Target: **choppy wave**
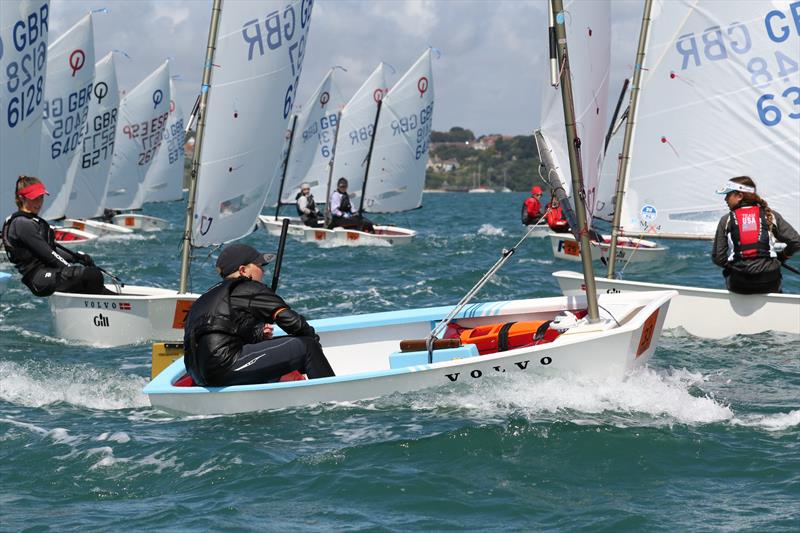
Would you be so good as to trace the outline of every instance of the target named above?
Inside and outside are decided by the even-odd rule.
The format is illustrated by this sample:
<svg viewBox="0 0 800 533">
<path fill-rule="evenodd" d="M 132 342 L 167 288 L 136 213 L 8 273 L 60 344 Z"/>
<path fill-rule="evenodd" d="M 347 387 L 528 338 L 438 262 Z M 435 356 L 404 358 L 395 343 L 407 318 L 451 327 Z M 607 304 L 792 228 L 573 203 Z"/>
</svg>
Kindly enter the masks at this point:
<svg viewBox="0 0 800 533">
<path fill-rule="evenodd" d="M 140 376 L 124 375 L 116 371 L 93 368 L 85 365 L 65 365 L 48 362 L 31 362 L 22 364 L 0 360 L 0 399 L 15 405 L 27 407 L 40 407 L 60 403 L 65 403 L 76 407 L 100 410 L 112 410 L 150 406 L 148 401 L 141 391 L 147 381 Z"/>
</svg>

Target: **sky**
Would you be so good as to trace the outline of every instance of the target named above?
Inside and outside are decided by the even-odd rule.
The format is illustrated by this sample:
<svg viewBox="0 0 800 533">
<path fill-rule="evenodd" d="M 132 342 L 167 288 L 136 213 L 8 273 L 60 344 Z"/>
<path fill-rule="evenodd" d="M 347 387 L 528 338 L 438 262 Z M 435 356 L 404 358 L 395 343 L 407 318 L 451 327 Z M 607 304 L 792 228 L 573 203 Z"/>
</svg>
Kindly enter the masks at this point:
<svg viewBox="0 0 800 533">
<path fill-rule="evenodd" d="M 433 63 L 435 98 L 434 130 L 445 131 L 456 125 L 473 130 L 478 135 L 496 133 L 511 135 L 529 134 L 539 125 L 541 93 L 548 77 L 547 6 L 545 0 L 316 0 L 297 102 L 305 102 L 332 66 L 341 66 L 347 70 L 337 74 L 342 93 L 349 98 L 381 60 L 397 70 L 388 80 L 394 84 L 428 46 L 438 50 Z M 117 72 L 121 88 L 130 90 L 169 57 L 172 75 L 177 75 L 177 99 L 186 114 L 190 112 L 199 89 L 211 10 L 211 0 L 51 0 L 50 43 L 91 10 L 108 9 L 94 17 L 95 51 L 97 60 L 113 49 L 126 53 L 117 57 Z M 642 10 L 640 0 L 615 0 L 612 13 L 614 36 L 610 98 L 616 101 L 624 77 L 631 74 Z"/>
</svg>

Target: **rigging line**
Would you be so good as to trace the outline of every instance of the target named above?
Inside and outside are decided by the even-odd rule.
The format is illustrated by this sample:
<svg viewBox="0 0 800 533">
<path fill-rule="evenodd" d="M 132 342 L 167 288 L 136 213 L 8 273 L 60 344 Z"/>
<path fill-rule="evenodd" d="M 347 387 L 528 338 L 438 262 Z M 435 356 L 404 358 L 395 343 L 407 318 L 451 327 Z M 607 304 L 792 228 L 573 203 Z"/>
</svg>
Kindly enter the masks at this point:
<svg viewBox="0 0 800 533">
<path fill-rule="evenodd" d="M 542 224 L 545 219 L 543 216 L 537 223 L 529 227 L 524 236 L 510 249 L 503 249 L 500 259 L 491 267 L 454 307 L 449 314 L 436 325 L 429 335 L 426 342 L 428 346 L 429 358 L 429 362 L 431 359 L 433 342 L 436 337 L 443 332 L 452 320 L 469 302 L 477 293 L 494 275 L 508 260 L 515 252 L 518 247 L 526 240 L 535 228 Z"/>
<path fill-rule="evenodd" d="M 618 321 L 613 315 L 613 314 L 604 307 L 598 304 L 598 307 L 603 310 L 613 319 L 617 326 L 617 327 L 621 327 L 621 325 Z"/>
</svg>

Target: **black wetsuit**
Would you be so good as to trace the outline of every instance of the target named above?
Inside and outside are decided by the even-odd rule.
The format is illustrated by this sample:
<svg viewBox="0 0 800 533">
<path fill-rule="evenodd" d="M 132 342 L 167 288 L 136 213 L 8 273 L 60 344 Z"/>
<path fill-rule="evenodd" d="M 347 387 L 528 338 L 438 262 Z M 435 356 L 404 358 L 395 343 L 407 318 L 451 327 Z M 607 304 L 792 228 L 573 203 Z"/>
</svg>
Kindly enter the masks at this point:
<svg viewBox="0 0 800 533">
<path fill-rule="evenodd" d="M 184 341 L 186 370 L 198 385 L 218 386 L 275 382 L 283 375 L 296 370 L 306 374 L 312 379 L 333 376 L 333 371 L 323 353 L 314 329 L 306 321 L 303 316 L 290 309 L 286 302 L 265 285 L 247 278 L 225 279 L 210 289 L 193 304 L 186 320 Z M 265 340 L 263 331 L 264 323 L 276 324 L 289 335 Z"/>
<path fill-rule="evenodd" d="M 7 218 L 3 226 L 2 239 L 7 256 L 21 274 L 23 283 L 37 296 L 48 296 L 57 291 L 62 292 L 93 294 L 115 294 L 104 287 L 102 272 L 95 266 L 90 256 L 82 252 L 73 252 L 55 243 L 55 233 L 46 221 L 30 213 L 18 211 Z"/>
</svg>

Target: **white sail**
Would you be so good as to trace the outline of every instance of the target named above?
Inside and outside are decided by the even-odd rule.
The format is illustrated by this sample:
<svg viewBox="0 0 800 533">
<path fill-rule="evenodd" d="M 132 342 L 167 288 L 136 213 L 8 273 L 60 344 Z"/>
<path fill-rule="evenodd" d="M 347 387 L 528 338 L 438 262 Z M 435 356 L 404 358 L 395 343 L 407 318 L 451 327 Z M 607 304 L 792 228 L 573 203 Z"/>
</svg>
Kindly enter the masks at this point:
<svg viewBox="0 0 800 533">
<path fill-rule="evenodd" d="M 434 87 L 432 70 L 431 49 L 428 49 L 391 89 L 383 100 L 370 165 L 365 192 L 364 210 L 371 212 L 396 212 L 414 209 L 421 206 L 425 177 L 434 103 Z"/>
<path fill-rule="evenodd" d="M 37 176 L 38 172 L 47 61 L 49 17 L 49 0 L 33 1 L 0 1 L 0 41 L 3 45 L 0 54 L 0 222 L 14 211 L 15 185 L 19 175 Z"/>
<path fill-rule="evenodd" d="M 170 81 L 170 90 L 172 97 L 170 104 L 168 120 L 163 132 L 161 145 L 140 189 L 139 194 L 144 195 L 143 203 L 152 202 L 161 202 L 181 200 L 183 196 L 184 150 L 184 117 L 183 112 L 175 97 L 174 82 Z"/>
<path fill-rule="evenodd" d="M 343 177 L 347 179 L 349 184 L 348 191 L 354 206 L 360 205 L 360 199 L 366 167 L 366 161 L 375 122 L 377 104 L 388 91 L 384 63 L 380 63 L 345 106 L 341 113 L 336 150 L 333 167 L 332 179 L 334 183 L 330 190 L 334 190 L 336 180 Z"/>
<path fill-rule="evenodd" d="M 39 154 L 39 176 L 51 194 L 40 215 L 43 219 L 58 219 L 64 217 L 72 186 L 75 165 L 80 163 L 83 130 L 91 100 L 95 69 L 94 39 L 91 13 L 87 15 L 49 46 L 46 86 L 44 96 L 45 103 L 42 127 L 42 141 Z"/>
<path fill-rule="evenodd" d="M 581 142 L 580 151 L 584 184 L 586 194 L 587 222 L 591 221 L 603 161 L 604 141 L 608 126 L 608 86 L 610 67 L 610 45 L 611 39 L 610 4 L 609 0 L 595 0 L 590 2 L 565 2 L 565 13 L 558 15 L 565 17 L 577 132 Z M 567 193 L 571 195 L 571 177 L 562 101 L 560 88 L 554 88 L 548 84 L 544 90 L 542 102 L 542 122 L 541 129 L 551 149 L 556 168 Z"/>
<path fill-rule="evenodd" d="M 335 82 L 335 69 L 331 69 L 326 75 L 319 87 L 311 96 L 298 115 L 289 161 L 283 187 L 281 203 L 294 203 L 301 184 L 306 181 L 311 187 L 311 192 L 319 201 L 324 202 L 327 189 L 327 182 L 329 171 L 328 165 L 332 152 L 337 123 L 337 114 L 346 102 Z"/>
<path fill-rule="evenodd" d="M 798 41 L 798 4 L 785 1 L 700 2 L 693 0 L 673 0 L 654 4 L 649 43 L 642 72 L 642 84 L 627 187 L 622 214 L 622 224 L 624 231 L 705 236 L 713 235 L 720 216 L 726 212 L 722 198 L 713 192 L 730 177 L 748 175 L 756 181 L 759 193 L 796 228 L 800 220 L 800 45 Z"/>
<path fill-rule="evenodd" d="M 70 218 L 92 218 L 102 215 L 113 153 L 116 128 L 118 121 L 119 93 L 113 53 L 109 53 L 95 64 L 95 78 L 87 118 L 85 122 L 80 155 L 70 168 L 70 172 L 75 174 L 72 180 L 72 190 L 66 210 L 66 216 Z"/>
<path fill-rule="evenodd" d="M 222 10 L 211 84 L 197 186 L 192 242 L 197 247 L 234 240 L 252 232 L 265 201 L 276 166 L 281 163 L 281 148 L 301 72 L 311 14 L 311 3 L 304 0 L 290 2 L 274 0 L 259 2 L 225 0 Z"/>
<path fill-rule="evenodd" d="M 162 142 L 163 131 L 167 124 L 171 97 L 169 65 L 167 60 L 124 97 L 119 106 L 118 121 L 106 199 L 106 208 L 124 210 L 141 208 L 143 197 L 139 193 L 139 188 L 155 158 Z"/>
</svg>

